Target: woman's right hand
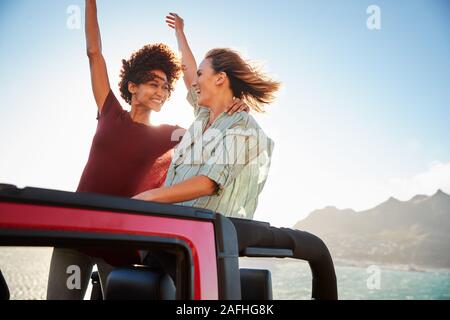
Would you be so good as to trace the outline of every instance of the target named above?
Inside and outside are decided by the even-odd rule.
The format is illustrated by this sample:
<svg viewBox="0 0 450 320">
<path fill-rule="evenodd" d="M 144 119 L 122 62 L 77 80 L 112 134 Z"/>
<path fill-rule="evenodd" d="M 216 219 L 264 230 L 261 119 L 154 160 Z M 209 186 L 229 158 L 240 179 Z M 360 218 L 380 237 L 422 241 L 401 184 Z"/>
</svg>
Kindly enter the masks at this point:
<svg viewBox="0 0 450 320">
<path fill-rule="evenodd" d="M 174 29 L 177 33 L 179 32 L 183 32 L 184 30 L 184 20 L 175 13 L 169 13 L 168 17 L 167 15 L 166 18 L 166 22 L 168 26 Z"/>
</svg>

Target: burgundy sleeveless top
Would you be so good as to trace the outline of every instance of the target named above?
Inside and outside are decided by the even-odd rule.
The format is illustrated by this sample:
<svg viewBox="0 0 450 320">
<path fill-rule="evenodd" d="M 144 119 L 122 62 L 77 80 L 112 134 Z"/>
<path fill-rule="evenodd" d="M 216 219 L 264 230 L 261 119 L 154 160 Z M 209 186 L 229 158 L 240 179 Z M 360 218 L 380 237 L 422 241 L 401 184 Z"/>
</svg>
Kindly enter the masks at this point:
<svg viewBox="0 0 450 320">
<path fill-rule="evenodd" d="M 162 186 L 165 180 L 172 156 L 174 146 L 179 142 L 171 139 L 173 131 L 179 129 L 184 130 L 180 127 L 168 125 L 150 126 L 133 121 L 127 111 L 123 109 L 111 89 L 102 108 L 101 114 L 97 114 L 98 125 L 92 143 L 88 160 L 81 177 L 78 187 L 76 192 L 92 192 L 125 197 L 131 197 L 141 192 Z"/>
</svg>

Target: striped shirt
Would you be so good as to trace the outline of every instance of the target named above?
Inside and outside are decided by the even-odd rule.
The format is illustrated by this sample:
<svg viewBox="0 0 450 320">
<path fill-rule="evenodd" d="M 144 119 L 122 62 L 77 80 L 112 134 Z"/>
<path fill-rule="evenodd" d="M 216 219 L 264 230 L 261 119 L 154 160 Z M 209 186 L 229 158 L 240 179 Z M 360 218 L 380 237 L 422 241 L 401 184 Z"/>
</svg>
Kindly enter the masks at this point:
<svg viewBox="0 0 450 320">
<path fill-rule="evenodd" d="M 274 144 L 272 140 L 266 136 L 253 117 L 246 112 L 237 112 L 230 116 L 225 112 L 219 115 L 211 126 L 205 130 L 209 120 L 210 110 L 197 104 L 197 94 L 193 88 L 188 93 L 187 99 L 194 108 L 196 119 L 190 127 L 175 150 L 164 186 L 171 186 L 193 177 L 203 175 L 216 182 L 218 187 L 215 194 L 179 203 L 181 205 L 205 208 L 222 214 L 229 217 L 236 217 L 252 219 L 258 203 L 258 197 L 264 187 L 267 177 Z"/>
</svg>

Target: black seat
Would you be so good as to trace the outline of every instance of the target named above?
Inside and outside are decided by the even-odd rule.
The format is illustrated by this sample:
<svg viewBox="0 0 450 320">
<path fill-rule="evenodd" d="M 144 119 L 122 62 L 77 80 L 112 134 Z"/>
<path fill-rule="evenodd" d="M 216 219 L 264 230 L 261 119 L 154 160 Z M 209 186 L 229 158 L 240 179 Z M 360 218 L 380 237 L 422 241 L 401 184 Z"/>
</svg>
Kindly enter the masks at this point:
<svg viewBox="0 0 450 320">
<path fill-rule="evenodd" d="M 250 269 L 240 269 L 241 292 L 242 300 L 272 300 L 272 288 L 271 275 L 270 271 L 266 270 Z"/>
<path fill-rule="evenodd" d="M 107 278 L 105 292 L 104 291 L 105 300 L 174 300 L 176 297 L 176 289 L 172 278 L 166 273 L 148 268 L 142 267 L 130 267 L 126 268 L 117 268 L 110 272 Z"/>
<path fill-rule="evenodd" d="M 0 272 L 0 300 L 9 300 L 10 298 L 10 294 L 8 286 L 5 279 L 4 278 L 1 271 Z"/>
<path fill-rule="evenodd" d="M 100 278 L 98 272 L 99 271 L 94 271 L 93 273 L 92 271 L 91 278 L 92 290 L 90 300 L 103 300 L 103 295 L 101 289 Z"/>
</svg>

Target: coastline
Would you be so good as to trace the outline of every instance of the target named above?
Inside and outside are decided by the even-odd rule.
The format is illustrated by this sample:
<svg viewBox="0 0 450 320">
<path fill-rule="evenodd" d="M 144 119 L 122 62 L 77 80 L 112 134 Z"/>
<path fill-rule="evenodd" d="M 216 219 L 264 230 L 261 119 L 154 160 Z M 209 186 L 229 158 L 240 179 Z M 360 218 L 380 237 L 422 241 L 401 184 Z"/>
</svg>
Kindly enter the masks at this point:
<svg viewBox="0 0 450 320">
<path fill-rule="evenodd" d="M 450 278 L 450 269 L 422 268 L 418 270 L 411 270 L 411 267 L 403 265 L 385 265 L 370 261 L 355 261 L 340 259 L 334 259 L 337 275 L 341 277 L 340 283 L 343 299 L 361 299 L 384 298 L 388 299 L 403 298 L 414 295 L 415 291 L 411 293 L 403 293 L 409 290 L 435 290 L 426 287 L 434 284 L 429 283 L 429 279 L 440 279 L 435 284 L 445 280 L 444 287 L 448 289 Z M 0 247 L 0 267 L 10 288 L 11 294 L 11 299 L 27 300 L 32 299 L 45 299 L 47 282 L 52 248 L 46 247 Z M 307 262 L 303 260 L 274 258 L 245 258 L 239 258 L 240 268 L 246 267 L 258 269 L 262 268 L 271 270 L 274 292 L 274 297 L 281 299 L 294 299 L 303 298 L 308 299 L 310 292 L 311 273 Z M 427 279 L 423 285 L 408 287 L 408 281 L 405 285 L 398 281 L 399 288 L 392 289 L 390 282 L 386 282 L 386 287 L 378 293 L 369 292 L 365 286 L 367 274 L 364 269 L 372 265 L 376 265 L 382 270 L 391 270 L 408 273 L 402 274 L 388 273 L 388 279 L 411 279 Z M 435 296 L 450 299 L 447 289 L 442 289 L 442 285 L 437 289 L 441 292 Z M 304 284 L 295 290 L 291 289 L 293 279 Z M 427 299 L 426 293 L 420 291 L 418 299 Z M 373 294 L 380 294 L 374 297 Z M 354 270 L 350 268 L 359 268 Z"/>
<path fill-rule="evenodd" d="M 371 266 L 376 266 L 382 269 L 394 271 L 413 272 L 446 273 L 450 273 L 450 268 L 440 268 L 429 266 L 424 266 L 412 264 L 403 264 L 393 263 L 389 264 L 385 263 L 381 263 L 377 261 L 367 260 L 354 260 L 338 258 L 333 257 L 333 261 L 336 267 L 344 267 L 367 268 Z M 265 258 L 255 258 L 241 257 L 239 261 L 243 261 L 245 265 L 251 265 L 256 267 L 260 264 L 266 266 L 275 266 L 278 262 L 285 263 L 307 263 L 306 261 L 288 258 L 281 259 Z"/>
<path fill-rule="evenodd" d="M 385 269 L 393 271 L 415 272 L 446 273 L 450 273 L 450 268 L 441 268 L 429 266 L 425 266 L 412 264 L 385 263 L 381 263 L 377 261 L 365 260 L 358 260 L 360 261 L 345 259 L 337 258 L 333 258 L 334 264 L 337 266 L 367 268 L 370 266 L 377 266 L 381 268 L 381 269 Z"/>
</svg>

